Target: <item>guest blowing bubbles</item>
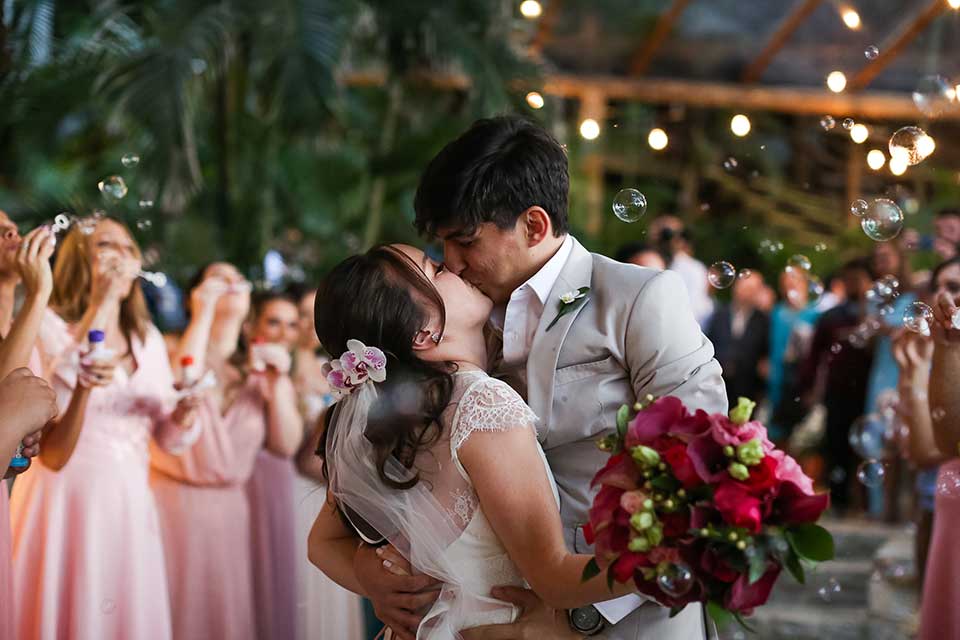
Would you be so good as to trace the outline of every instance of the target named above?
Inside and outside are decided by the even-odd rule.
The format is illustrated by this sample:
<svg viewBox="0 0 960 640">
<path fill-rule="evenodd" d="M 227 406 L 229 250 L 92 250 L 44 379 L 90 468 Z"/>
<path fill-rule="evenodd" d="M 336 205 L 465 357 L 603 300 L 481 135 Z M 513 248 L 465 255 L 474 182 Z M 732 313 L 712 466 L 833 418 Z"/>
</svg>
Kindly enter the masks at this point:
<svg viewBox="0 0 960 640">
<path fill-rule="evenodd" d="M 11 501 L 12 509 L 16 606 L 20 616 L 14 638 L 67 637 L 75 639 L 129 638 L 167 640 L 171 632 L 164 563 L 155 504 L 147 482 L 149 438 L 154 437 L 162 448 L 179 453 L 197 437 L 194 399 L 175 400 L 173 378 L 161 334 L 150 322 L 137 280 L 141 253 L 125 226 L 113 219 L 101 219 L 88 236 L 75 226 L 63 240 L 54 270 L 54 291 L 41 348 L 56 363 L 51 377 L 63 418 L 44 433 L 39 463 L 16 483 Z M 92 358 L 84 353 L 84 337 L 91 328 L 105 331 L 105 345 L 117 356 Z"/>
</svg>

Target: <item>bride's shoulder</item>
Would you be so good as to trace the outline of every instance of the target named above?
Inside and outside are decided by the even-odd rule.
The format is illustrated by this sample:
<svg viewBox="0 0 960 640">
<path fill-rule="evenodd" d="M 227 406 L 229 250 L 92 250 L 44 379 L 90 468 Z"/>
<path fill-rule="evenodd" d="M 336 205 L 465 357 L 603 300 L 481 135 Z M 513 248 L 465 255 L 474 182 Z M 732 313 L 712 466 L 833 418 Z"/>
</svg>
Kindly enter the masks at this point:
<svg viewBox="0 0 960 640">
<path fill-rule="evenodd" d="M 518 393 L 504 381 L 483 374 L 472 377 L 459 400 L 453 426 L 453 447 L 455 451 L 475 431 L 505 431 L 516 428 L 536 427 L 537 417 Z"/>
</svg>

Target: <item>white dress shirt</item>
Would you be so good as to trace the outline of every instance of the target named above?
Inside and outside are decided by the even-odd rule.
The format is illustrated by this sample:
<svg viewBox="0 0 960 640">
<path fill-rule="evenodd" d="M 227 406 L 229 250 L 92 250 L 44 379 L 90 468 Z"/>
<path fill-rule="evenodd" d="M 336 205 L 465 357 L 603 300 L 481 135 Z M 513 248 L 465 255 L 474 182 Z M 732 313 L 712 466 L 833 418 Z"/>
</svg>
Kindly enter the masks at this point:
<svg viewBox="0 0 960 640">
<path fill-rule="evenodd" d="M 514 367 L 526 384 L 526 367 L 522 366 L 528 358 L 536 331 L 548 303 L 548 298 L 573 249 L 572 237 L 567 235 L 559 250 L 538 272 L 512 293 L 506 305 L 497 305 L 490 318 L 495 327 L 503 330 L 503 364 L 509 367 Z M 644 602 L 638 595 L 632 594 L 594 605 L 610 624 L 616 624 Z"/>
<path fill-rule="evenodd" d="M 684 253 L 676 253 L 668 268 L 680 275 L 686 286 L 694 316 L 701 326 L 705 328 L 714 308 L 714 303 L 708 292 L 708 272 L 703 263 Z"/>
</svg>

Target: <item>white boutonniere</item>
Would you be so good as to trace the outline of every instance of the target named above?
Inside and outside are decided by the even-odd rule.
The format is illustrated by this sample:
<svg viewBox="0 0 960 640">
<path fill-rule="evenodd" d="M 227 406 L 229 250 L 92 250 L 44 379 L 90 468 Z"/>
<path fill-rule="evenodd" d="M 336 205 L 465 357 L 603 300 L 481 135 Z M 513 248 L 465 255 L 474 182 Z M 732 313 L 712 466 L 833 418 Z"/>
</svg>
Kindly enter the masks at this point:
<svg viewBox="0 0 960 640">
<path fill-rule="evenodd" d="M 590 291 L 590 287 L 580 287 L 579 289 L 573 290 L 560 295 L 558 305 L 558 312 L 556 316 L 547 327 L 545 331 L 549 331 L 562 317 L 582 306 L 587 301 L 587 295 Z"/>
</svg>

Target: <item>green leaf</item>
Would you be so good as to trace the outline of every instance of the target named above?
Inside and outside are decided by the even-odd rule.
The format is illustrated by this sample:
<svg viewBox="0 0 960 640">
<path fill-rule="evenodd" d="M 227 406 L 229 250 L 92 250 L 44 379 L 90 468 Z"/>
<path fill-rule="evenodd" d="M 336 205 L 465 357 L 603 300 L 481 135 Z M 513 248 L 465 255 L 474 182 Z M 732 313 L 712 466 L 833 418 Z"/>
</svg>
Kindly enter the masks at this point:
<svg viewBox="0 0 960 640">
<path fill-rule="evenodd" d="M 730 625 L 735 619 L 733 614 L 718 603 L 712 600 L 707 603 L 707 612 L 710 617 L 715 623 L 719 629 L 723 629 Z"/>
<path fill-rule="evenodd" d="M 578 294 L 582 295 L 587 293 L 590 291 L 590 287 L 585 286 L 583 287 L 578 288 Z"/>
<path fill-rule="evenodd" d="M 617 431 L 621 438 L 625 438 L 628 429 L 630 409 L 628 405 L 622 405 L 618 411 L 616 419 L 617 421 Z"/>
<path fill-rule="evenodd" d="M 601 570 L 595 558 L 591 558 L 585 566 L 582 573 L 581 581 L 586 582 L 600 574 Z"/>
<path fill-rule="evenodd" d="M 786 536 L 789 543 L 799 557 L 815 562 L 824 562 L 834 558 L 834 542 L 831 534 L 821 526 L 813 524 L 804 524 L 787 530 Z"/>
<path fill-rule="evenodd" d="M 754 628 L 749 625 L 743 615 L 739 612 L 735 612 L 733 615 L 735 619 L 740 625 L 743 629 L 750 633 L 756 633 Z"/>
<path fill-rule="evenodd" d="M 675 479 L 667 475 L 659 475 L 651 479 L 651 484 L 654 488 L 665 492 L 670 493 L 678 489 L 680 485 Z"/>
<path fill-rule="evenodd" d="M 786 554 L 785 565 L 786 567 L 793 577 L 801 584 L 805 584 L 805 573 L 802 565 L 796 553 L 792 549 Z"/>
<path fill-rule="evenodd" d="M 678 614 L 682 612 L 685 607 L 685 605 L 683 606 L 675 606 L 671 608 L 669 614 L 669 618 L 673 618 L 677 616 Z"/>
<path fill-rule="evenodd" d="M 751 585 L 757 582 L 764 574 L 767 568 L 767 554 L 760 549 L 757 549 L 753 556 L 749 560 L 749 584 Z"/>
<path fill-rule="evenodd" d="M 607 573 L 607 577 L 606 575 L 607 581 L 608 589 L 612 592 L 614 588 L 615 581 L 615 577 L 613 569 L 613 563 L 608 568 Z"/>
</svg>

